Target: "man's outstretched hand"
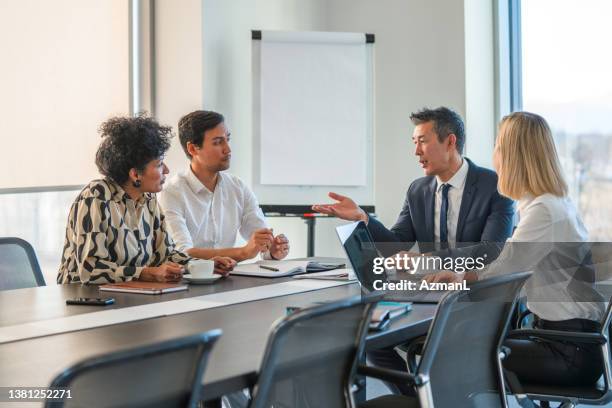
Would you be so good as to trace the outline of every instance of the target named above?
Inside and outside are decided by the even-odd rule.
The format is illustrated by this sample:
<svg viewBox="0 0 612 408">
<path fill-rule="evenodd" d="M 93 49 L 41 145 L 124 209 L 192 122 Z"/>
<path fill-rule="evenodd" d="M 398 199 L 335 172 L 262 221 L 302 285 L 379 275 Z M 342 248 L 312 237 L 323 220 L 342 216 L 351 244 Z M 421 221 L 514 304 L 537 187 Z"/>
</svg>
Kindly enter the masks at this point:
<svg viewBox="0 0 612 408">
<path fill-rule="evenodd" d="M 368 219 L 367 214 L 350 198 L 330 191 L 329 197 L 338 202 L 331 204 L 321 204 L 313 205 L 312 208 L 314 211 L 333 216 L 350 221 L 363 221 L 367 223 Z"/>
</svg>

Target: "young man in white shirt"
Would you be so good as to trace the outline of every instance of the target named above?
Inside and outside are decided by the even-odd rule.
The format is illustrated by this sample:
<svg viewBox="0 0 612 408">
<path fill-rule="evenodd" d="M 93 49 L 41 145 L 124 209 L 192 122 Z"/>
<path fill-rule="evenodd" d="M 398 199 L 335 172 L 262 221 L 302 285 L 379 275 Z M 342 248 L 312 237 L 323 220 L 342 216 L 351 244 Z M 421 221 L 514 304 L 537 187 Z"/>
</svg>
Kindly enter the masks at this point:
<svg viewBox="0 0 612 408">
<path fill-rule="evenodd" d="M 229 257 L 238 262 L 255 257 L 261 252 L 266 259 L 282 259 L 287 256 L 289 249 L 289 241 L 282 233 L 274 237 L 272 229 L 268 228 L 263 214 L 252 191 L 240 178 L 225 172 L 230 166 L 231 155 L 230 136 L 222 115 L 211 111 L 194 111 L 184 116 L 179 122 L 179 137 L 181 145 L 190 161 L 190 166 L 184 171 L 173 177 L 164 188 L 160 201 L 165 213 L 167 225 L 178 249 L 196 258 L 209 259 L 215 256 Z M 234 247 L 238 232 L 247 242 L 244 246 Z"/>
</svg>

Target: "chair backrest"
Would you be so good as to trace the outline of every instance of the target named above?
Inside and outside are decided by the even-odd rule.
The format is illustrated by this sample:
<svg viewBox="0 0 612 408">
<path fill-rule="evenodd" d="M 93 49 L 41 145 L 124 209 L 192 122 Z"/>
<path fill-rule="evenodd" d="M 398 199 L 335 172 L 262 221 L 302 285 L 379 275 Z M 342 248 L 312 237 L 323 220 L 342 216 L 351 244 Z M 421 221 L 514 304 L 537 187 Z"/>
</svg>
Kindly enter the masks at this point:
<svg viewBox="0 0 612 408">
<path fill-rule="evenodd" d="M 252 408 L 264 408 L 353 407 L 354 403 L 350 389 L 356 370 L 358 357 L 362 352 L 373 304 L 382 297 L 375 295 L 362 296 L 301 310 L 278 321 L 272 329 L 260 369 L 258 381 L 253 391 Z"/>
<path fill-rule="evenodd" d="M 608 305 L 606 311 L 603 316 L 600 322 L 601 332 L 601 334 L 608 338 L 611 329 L 610 325 L 612 321 L 612 297 L 608 300 Z"/>
<path fill-rule="evenodd" d="M 33 248 L 28 242 L 19 238 L 0 238 L 0 290 L 7 290 L 25 288 L 40 286 L 44 286 L 45 282 Z"/>
<path fill-rule="evenodd" d="M 512 312 L 521 287 L 530 276 L 528 272 L 499 276 L 483 280 L 471 286 L 469 291 L 451 292 L 441 300 L 424 345 L 422 358 L 417 369 L 417 374 L 430 379 L 426 386 L 419 388 L 420 401 L 431 399 L 436 408 L 506 407 L 499 357 L 502 342 L 510 322 Z"/>
<path fill-rule="evenodd" d="M 89 359 L 67 368 L 52 381 L 50 387 L 67 388 L 71 389 L 71 398 L 58 402 L 47 401 L 46 408 L 71 407 L 86 407 L 117 408 L 122 407 L 147 408 L 195 407 L 201 398 L 202 379 L 208 356 L 212 347 L 221 334 L 221 330 L 213 330 L 205 333 L 172 340 L 135 349 L 126 350 Z"/>
<path fill-rule="evenodd" d="M 607 339 L 606 343 L 602 345 L 602 351 L 604 362 L 604 378 L 606 389 L 610 389 L 612 385 L 612 352 L 610 344 L 612 337 L 612 296 L 609 300 L 607 308 L 605 313 L 602 318 L 601 322 L 601 334 Z"/>
</svg>

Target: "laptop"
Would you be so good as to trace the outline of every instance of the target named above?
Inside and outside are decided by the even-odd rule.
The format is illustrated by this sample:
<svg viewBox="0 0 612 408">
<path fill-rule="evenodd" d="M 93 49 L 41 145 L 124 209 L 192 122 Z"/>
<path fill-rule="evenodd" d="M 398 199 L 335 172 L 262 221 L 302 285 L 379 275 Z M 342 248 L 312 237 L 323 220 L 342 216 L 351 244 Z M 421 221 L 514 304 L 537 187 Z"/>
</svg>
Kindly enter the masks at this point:
<svg viewBox="0 0 612 408">
<path fill-rule="evenodd" d="M 415 287 L 418 288 L 423 276 L 419 274 L 402 276 L 402 280 L 390 280 L 389 275 L 393 270 L 386 269 L 382 266 L 383 271 L 379 274 L 373 273 L 375 258 L 383 257 L 378 250 L 366 225 L 363 221 L 357 222 L 336 227 L 337 234 L 357 278 L 361 284 L 362 289 L 365 293 L 376 292 L 375 286 L 380 287 L 380 281 L 396 283 L 402 281 L 415 281 Z M 424 303 L 437 303 L 448 291 L 420 290 L 401 290 L 385 291 L 384 299 L 390 301 Z"/>
</svg>

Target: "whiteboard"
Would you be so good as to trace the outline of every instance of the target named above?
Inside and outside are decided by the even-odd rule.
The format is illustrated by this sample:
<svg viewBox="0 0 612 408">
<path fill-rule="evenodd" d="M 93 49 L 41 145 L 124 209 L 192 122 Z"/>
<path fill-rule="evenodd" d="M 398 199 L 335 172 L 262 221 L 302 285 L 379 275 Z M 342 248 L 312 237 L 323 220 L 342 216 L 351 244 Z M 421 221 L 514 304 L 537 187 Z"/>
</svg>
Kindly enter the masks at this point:
<svg viewBox="0 0 612 408">
<path fill-rule="evenodd" d="M 356 33 L 301 32 L 264 31 L 254 33 L 253 46 L 253 81 L 254 189 L 262 204 L 305 204 L 320 200 L 331 190 L 349 195 L 365 206 L 373 203 L 373 108 L 373 72 L 372 43 L 366 43 L 366 34 Z"/>
</svg>

